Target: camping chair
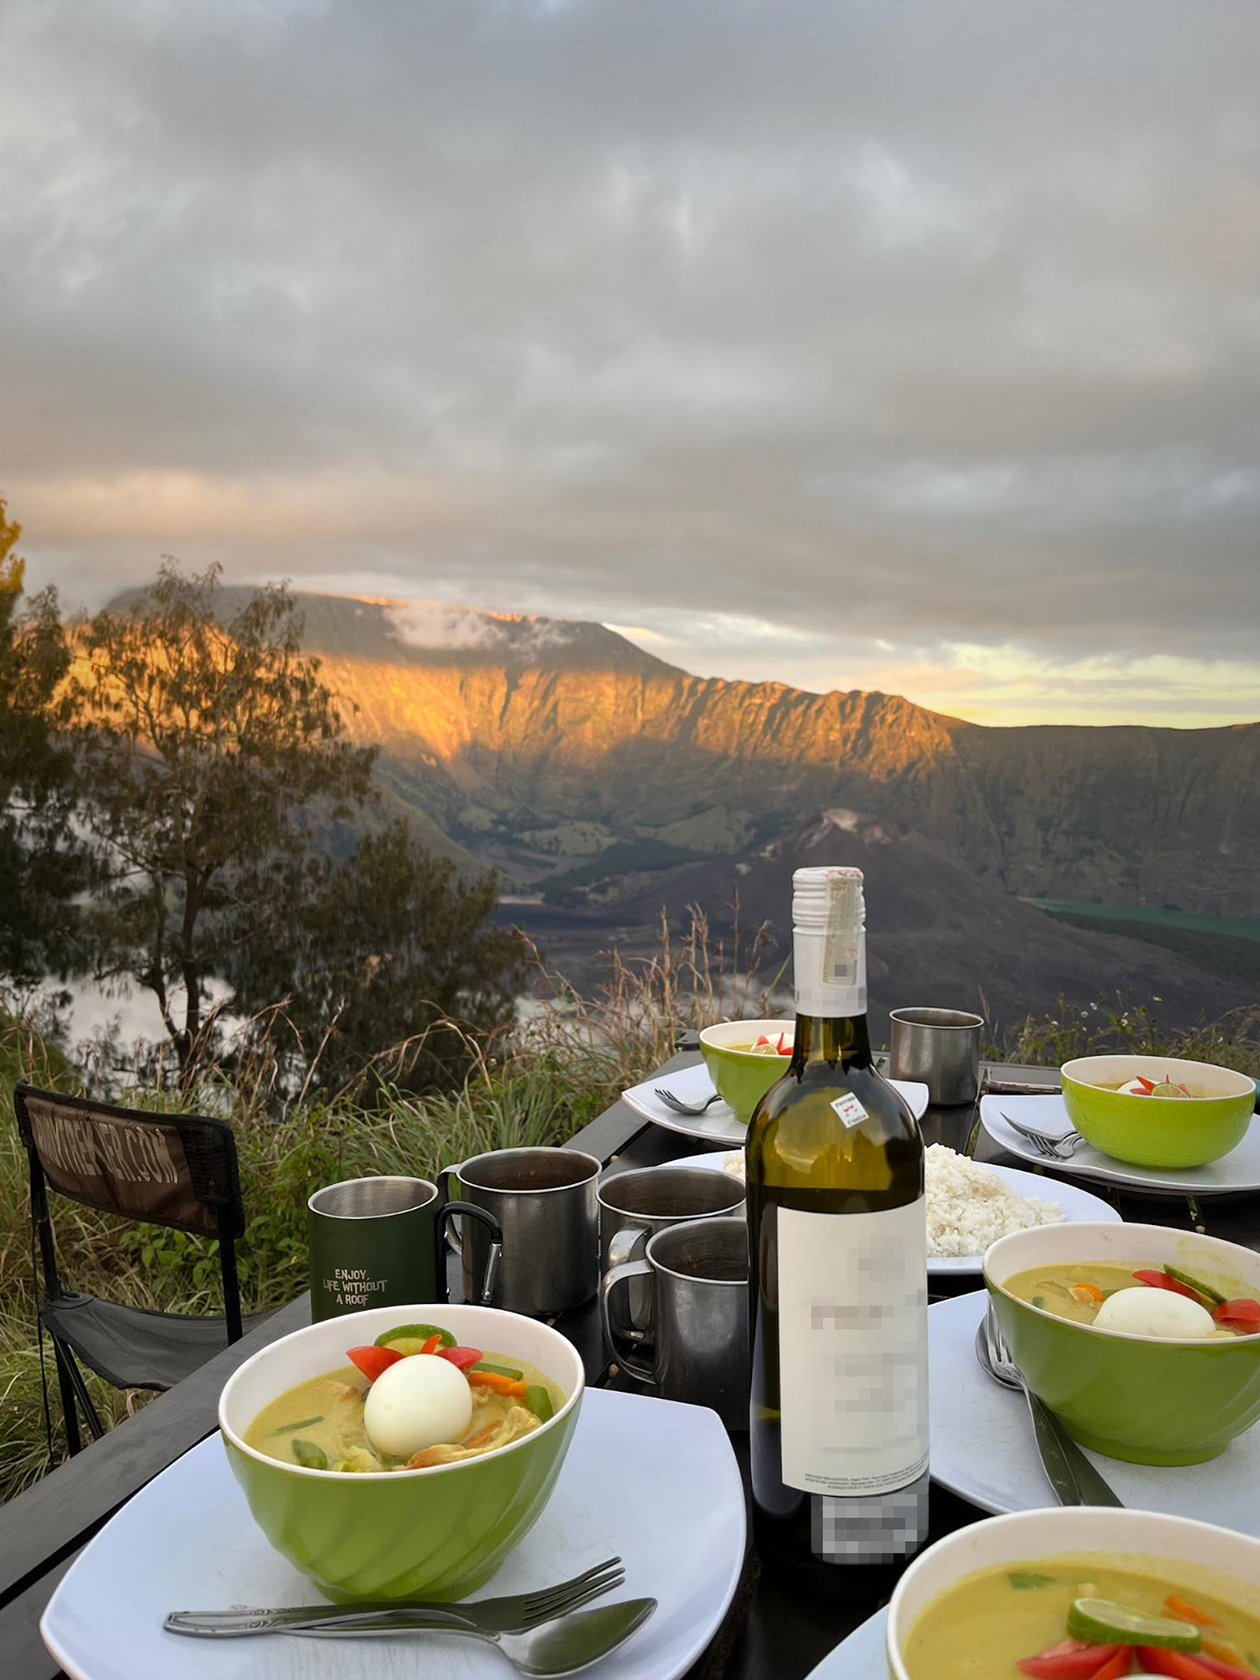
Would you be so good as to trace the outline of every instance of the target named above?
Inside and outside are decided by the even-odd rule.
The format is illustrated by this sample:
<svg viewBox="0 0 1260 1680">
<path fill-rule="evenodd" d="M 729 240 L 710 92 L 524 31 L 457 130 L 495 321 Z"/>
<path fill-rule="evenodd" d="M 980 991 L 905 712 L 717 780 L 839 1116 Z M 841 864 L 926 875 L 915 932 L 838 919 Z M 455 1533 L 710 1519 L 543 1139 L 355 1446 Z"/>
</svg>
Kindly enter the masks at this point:
<svg viewBox="0 0 1260 1680">
<path fill-rule="evenodd" d="M 105 1432 L 77 1360 L 117 1387 L 166 1390 L 243 1334 L 235 1245 L 245 1226 L 233 1132 L 224 1120 L 207 1117 L 139 1112 L 36 1089 L 20 1081 L 13 1092 L 18 1129 L 28 1154 L 32 1226 L 39 1245 L 43 1279 L 38 1323 L 52 1338 L 70 1454 L 81 1447 L 76 1402 L 96 1439 Z M 225 1316 L 203 1317 L 150 1311 L 63 1290 L 58 1274 L 48 1202 L 48 1190 L 106 1212 L 218 1240 Z"/>
</svg>

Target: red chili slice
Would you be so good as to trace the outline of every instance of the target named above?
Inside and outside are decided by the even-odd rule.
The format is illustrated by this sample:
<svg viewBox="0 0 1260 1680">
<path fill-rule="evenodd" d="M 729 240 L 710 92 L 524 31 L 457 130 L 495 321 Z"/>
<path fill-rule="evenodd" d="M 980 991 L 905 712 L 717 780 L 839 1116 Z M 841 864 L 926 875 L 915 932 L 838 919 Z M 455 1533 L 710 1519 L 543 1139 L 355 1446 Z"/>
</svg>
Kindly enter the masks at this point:
<svg viewBox="0 0 1260 1680">
<path fill-rule="evenodd" d="M 1260 1330 L 1260 1302 L 1250 1298 L 1237 1298 L 1220 1304 L 1213 1309 L 1212 1316 L 1215 1322 L 1225 1327 L 1239 1330 L 1243 1333 L 1254 1333 Z"/>
<path fill-rule="evenodd" d="M 461 1370 L 466 1370 L 471 1366 L 481 1361 L 483 1357 L 482 1351 L 473 1348 L 457 1346 L 438 1349 L 438 1356 L 444 1358 Z"/>
<path fill-rule="evenodd" d="M 1235 1665 L 1199 1652 L 1195 1654 L 1193 1660 L 1215 1680 L 1256 1680 L 1255 1671 Z"/>
<path fill-rule="evenodd" d="M 1130 1674 L 1132 1653 L 1129 1647 L 1121 1647 L 1114 1657 L 1092 1676 L 1092 1680 L 1121 1680 Z"/>
<path fill-rule="evenodd" d="M 383 1371 L 404 1356 L 389 1347 L 362 1346 L 347 1350 L 347 1358 L 373 1383 Z"/>
<path fill-rule="evenodd" d="M 1163 1272 L 1151 1270 L 1139 1270 L 1131 1274 L 1136 1280 L 1146 1285 L 1178 1293 L 1197 1302 L 1201 1299 L 1195 1291 Z"/>
<path fill-rule="evenodd" d="M 1213 1680 L 1212 1671 L 1197 1657 L 1159 1647 L 1136 1647 L 1136 1654 L 1143 1670 L 1152 1674 L 1168 1676 L 1175 1680 Z"/>
<path fill-rule="evenodd" d="M 1035 1680 L 1097 1680 L 1099 1669 L 1112 1662 L 1117 1654 L 1124 1648 L 1116 1644 L 1106 1645 L 1092 1644 L 1068 1638 L 1036 1655 L 1017 1661 L 1017 1667 Z"/>
</svg>

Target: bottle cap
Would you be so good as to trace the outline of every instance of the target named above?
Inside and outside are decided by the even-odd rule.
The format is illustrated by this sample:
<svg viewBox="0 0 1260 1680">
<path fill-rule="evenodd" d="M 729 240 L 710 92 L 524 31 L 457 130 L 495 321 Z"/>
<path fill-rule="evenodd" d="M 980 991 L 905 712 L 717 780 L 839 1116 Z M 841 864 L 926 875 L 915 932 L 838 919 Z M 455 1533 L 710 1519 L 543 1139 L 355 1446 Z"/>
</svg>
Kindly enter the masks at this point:
<svg viewBox="0 0 1260 1680">
<path fill-rule="evenodd" d="M 818 929 L 860 932 L 864 927 L 864 876 L 858 867 L 802 867 L 794 872 L 792 913 L 794 928 L 803 931 Z"/>
<path fill-rule="evenodd" d="M 798 868 L 793 875 L 794 982 L 798 1012 L 821 1016 L 850 1016 L 866 1013 L 865 934 L 863 872 L 855 867 Z"/>
</svg>

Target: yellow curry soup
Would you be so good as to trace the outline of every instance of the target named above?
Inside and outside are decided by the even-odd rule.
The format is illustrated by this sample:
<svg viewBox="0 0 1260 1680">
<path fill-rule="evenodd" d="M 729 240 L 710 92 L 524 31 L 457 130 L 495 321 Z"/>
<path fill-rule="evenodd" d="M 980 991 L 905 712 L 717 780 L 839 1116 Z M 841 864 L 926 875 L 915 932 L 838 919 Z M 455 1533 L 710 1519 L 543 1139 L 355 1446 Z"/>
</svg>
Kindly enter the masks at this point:
<svg viewBox="0 0 1260 1680">
<path fill-rule="evenodd" d="M 1188 1673 L 1187 1661 L 1199 1667 L 1195 1680 L 1215 1680 L 1232 1672 L 1243 1680 L 1260 1672 L 1260 1616 L 1229 1601 L 1230 1582 L 1221 1580 L 1219 1593 L 1177 1582 L 1170 1561 L 1076 1553 L 983 1570 L 967 1576 L 930 1603 L 911 1628 L 902 1656 L 911 1680 L 1096 1680 L 1143 1673 Z M 1210 1669 L 1197 1661 L 1201 1656 L 1216 1665 Z"/>
<path fill-rule="evenodd" d="M 1229 1337 L 1260 1333 L 1260 1302 L 1248 1295 L 1235 1280 L 1195 1275 L 1176 1267 L 1095 1261 L 1038 1265 L 1010 1275 L 1000 1286 L 1006 1294 L 1069 1321 L 1137 1334 Z M 1102 1310 L 1114 1296 L 1131 1292 L 1139 1298 L 1123 1302 L 1124 1313 L 1113 1307 Z M 1190 1315 L 1184 1302 L 1195 1303 Z"/>
<path fill-rule="evenodd" d="M 261 1409 L 244 1434 L 246 1444 L 267 1457 L 312 1469 L 356 1473 L 374 1473 L 455 1463 L 504 1447 L 542 1427 L 565 1403 L 563 1394 L 544 1373 L 518 1358 L 456 1347 L 450 1334 L 433 1326 L 403 1326 L 379 1338 L 375 1346 L 347 1350 L 352 1363 L 294 1385 Z M 425 1444 L 415 1452 L 388 1452 L 371 1436 L 369 1398 L 375 1382 L 401 1365 L 418 1360 L 443 1364 L 441 1387 L 463 1389 L 457 1429 L 440 1429 L 441 1439 L 420 1435 Z M 405 1334 L 416 1330 L 433 1333 L 426 1338 Z M 433 1369 L 405 1374 L 437 1376 Z"/>
</svg>

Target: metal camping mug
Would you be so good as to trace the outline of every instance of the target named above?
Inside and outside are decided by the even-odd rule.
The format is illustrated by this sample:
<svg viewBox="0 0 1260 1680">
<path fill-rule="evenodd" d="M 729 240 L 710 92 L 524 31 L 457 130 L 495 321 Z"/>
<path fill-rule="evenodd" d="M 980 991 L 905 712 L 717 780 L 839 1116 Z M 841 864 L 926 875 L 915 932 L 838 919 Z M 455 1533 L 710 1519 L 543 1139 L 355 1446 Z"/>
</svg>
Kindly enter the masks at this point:
<svg viewBox="0 0 1260 1680">
<path fill-rule="evenodd" d="M 444 1228 L 452 1217 L 463 1214 L 484 1223 L 484 1259 L 479 1296 L 466 1289 L 466 1299 L 488 1303 L 493 1291 L 503 1236 L 494 1214 L 470 1204 L 442 1202 L 438 1185 L 420 1178 L 381 1176 L 342 1181 L 315 1191 L 308 1200 L 308 1237 L 312 1321 L 316 1322 L 372 1307 L 413 1305 L 447 1299 Z"/>
<path fill-rule="evenodd" d="M 455 1177 L 462 1200 L 452 1204 L 462 1211 L 468 1203 L 495 1216 L 502 1229 L 503 1255 L 490 1305 L 528 1315 L 545 1316 L 583 1304 L 597 1292 L 599 1271 L 597 1182 L 602 1163 L 584 1152 L 558 1147 L 520 1147 L 487 1152 L 441 1171 Z M 483 1230 L 461 1224 L 458 1236 L 448 1232 L 448 1240 L 462 1259 L 465 1293 L 486 1262 L 488 1239 Z"/>
<path fill-rule="evenodd" d="M 969 1012 L 937 1008 L 916 1007 L 895 1009 L 890 1014 L 890 1078 L 926 1082 L 931 1103 L 943 1106 L 957 1106 L 973 1102 L 979 1089 L 980 1036 L 985 1023 L 982 1016 Z"/>
<path fill-rule="evenodd" d="M 675 1224 L 649 1237 L 644 1258 L 616 1265 L 602 1281 L 601 1304 L 605 1336 L 616 1351 L 618 1366 L 629 1376 L 655 1385 L 662 1398 L 712 1407 L 729 1431 L 745 1431 L 749 1428 L 750 1360 L 748 1329 L 748 1228 L 744 1218 L 716 1217 Z M 613 1335 L 609 1307 L 617 1288 L 636 1278 L 648 1278 L 654 1294 L 655 1340 L 651 1363 L 626 1350 Z M 633 1332 L 629 1341 L 641 1343 L 641 1333 Z"/>
<path fill-rule="evenodd" d="M 606 1174 L 599 1188 L 601 1273 L 643 1255 L 648 1239 L 657 1232 L 684 1221 L 741 1213 L 744 1205 L 743 1183 L 723 1171 L 671 1166 Z M 635 1278 L 608 1306 L 613 1333 L 625 1337 L 638 1330 L 647 1341 L 653 1337 L 652 1288 L 648 1280 Z"/>
</svg>

